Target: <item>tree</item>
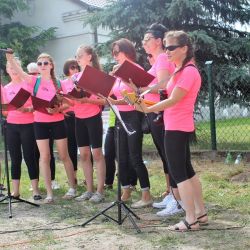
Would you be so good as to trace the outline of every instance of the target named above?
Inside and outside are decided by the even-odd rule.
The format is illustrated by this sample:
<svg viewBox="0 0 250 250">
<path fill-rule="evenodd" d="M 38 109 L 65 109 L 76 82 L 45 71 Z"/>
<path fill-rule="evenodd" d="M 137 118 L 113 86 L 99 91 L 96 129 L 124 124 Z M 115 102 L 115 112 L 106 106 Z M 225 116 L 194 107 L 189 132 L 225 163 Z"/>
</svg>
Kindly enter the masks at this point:
<svg viewBox="0 0 250 250">
<path fill-rule="evenodd" d="M 250 33 L 237 30 L 235 24 L 250 25 L 250 2 L 247 0 L 145 0 L 110 0 L 108 5 L 103 9 L 94 11 L 87 21 L 94 27 L 101 27 L 110 29 L 111 40 L 106 44 L 101 45 L 101 53 L 104 55 L 111 52 L 107 47 L 112 41 L 122 37 L 126 37 L 135 42 L 139 57 L 139 64 L 146 65 L 141 46 L 141 41 L 147 26 L 155 22 L 163 23 L 169 30 L 180 29 L 187 31 L 191 36 L 195 45 L 196 60 L 203 76 L 203 85 L 199 101 L 206 100 L 207 92 L 207 78 L 205 72 L 205 62 L 208 60 L 213 60 L 213 79 L 215 84 L 217 94 L 222 98 L 230 99 L 232 102 L 241 100 L 244 103 L 250 103 L 250 80 L 248 66 L 250 55 Z"/>
<path fill-rule="evenodd" d="M 0 48 L 12 48 L 15 52 L 22 60 L 23 65 L 27 65 L 29 62 L 34 61 L 39 53 L 39 47 L 45 44 L 47 40 L 51 39 L 54 36 L 55 28 L 53 27 L 46 30 L 42 30 L 38 27 L 28 27 L 18 22 L 13 22 L 2 24 L 0 21 Z M 11 20 L 15 11 L 23 11 L 28 9 L 27 2 L 26 0 L 0 0 L 0 18 L 6 18 Z M 3 64 L 1 68 L 4 68 Z"/>
</svg>

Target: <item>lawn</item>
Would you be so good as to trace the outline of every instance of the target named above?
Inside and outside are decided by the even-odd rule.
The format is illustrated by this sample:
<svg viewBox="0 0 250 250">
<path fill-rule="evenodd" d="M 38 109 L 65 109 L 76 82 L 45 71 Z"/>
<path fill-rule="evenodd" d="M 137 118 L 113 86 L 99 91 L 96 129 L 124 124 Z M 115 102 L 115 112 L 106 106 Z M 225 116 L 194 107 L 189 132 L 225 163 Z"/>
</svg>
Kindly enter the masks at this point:
<svg viewBox="0 0 250 250">
<path fill-rule="evenodd" d="M 167 231 L 167 226 L 179 221 L 183 215 L 179 215 L 171 218 L 160 219 L 155 216 L 156 210 L 151 208 L 136 210 L 135 213 L 140 216 L 141 220 L 136 222 L 143 232 L 138 235 L 127 218 L 121 227 L 111 221 L 104 220 L 103 217 L 99 217 L 84 228 L 79 226 L 97 212 L 106 207 L 116 199 L 116 191 L 106 191 L 106 203 L 98 205 L 92 205 L 87 202 L 66 201 L 61 199 L 67 188 L 65 173 L 61 164 L 57 163 L 56 178 L 61 185 L 61 189 L 55 191 L 56 201 L 54 205 L 41 205 L 40 209 L 24 204 L 13 204 L 13 219 L 8 219 L 8 206 L 1 203 L 0 216 L 0 248 L 11 249 L 115 249 L 227 249 L 236 249 L 245 250 L 250 248 L 250 182 L 232 182 L 231 177 L 237 174 L 249 171 L 250 164 L 243 161 L 240 165 L 225 165 L 222 159 L 218 158 L 212 163 L 204 154 L 194 158 L 193 162 L 196 170 L 202 181 L 204 196 L 209 215 L 210 224 L 201 231 L 189 233 L 175 233 Z M 145 157 L 150 177 L 152 192 L 156 200 L 164 190 L 165 186 L 162 168 L 159 160 Z M 32 194 L 29 190 L 30 184 L 28 180 L 26 168 L 23 166 L 22 177 L 22 197 L 29 199 Z M 139 186 L 137 191 L 133 193 L 133 201 L 139 197 Z M 117 217 L 117 208 L 109 212 L 111 216 Z M 79 182 L 83 179 L 82 170 L 78 175 Z M 44 196 L 44 185 L 41 177 L 41 190 Z M 79 185 L 78 190 L 79 194 L 86 189 Z"/>
</svg>

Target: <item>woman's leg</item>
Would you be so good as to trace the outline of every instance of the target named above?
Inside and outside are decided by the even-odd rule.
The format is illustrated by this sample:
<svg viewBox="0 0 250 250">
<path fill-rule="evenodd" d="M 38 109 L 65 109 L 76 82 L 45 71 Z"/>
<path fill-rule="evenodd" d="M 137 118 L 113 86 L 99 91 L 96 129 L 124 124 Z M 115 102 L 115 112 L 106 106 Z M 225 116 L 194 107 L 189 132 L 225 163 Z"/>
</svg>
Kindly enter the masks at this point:
<svg viewBox="0 0 250 250">
<path fill-rule="evenodd" d="M 79 147 L 80 155 L 80 159 L 81 165 L 83 169 L 84 174 L 87 186 L 87 191 L 91 193 L 93 193 L 93 167 L 91 159 L 91 151 L 89 146 L 84 146 L 86 147 Z"/>
<path fill-rule="evenodd" d="M 62 161 L 64 165 L 64 166 L 67 176 L 70 188 L 75 189 L 75 185 L 74 170 L 73 165 L 68 153 L 67 140 L 67 138 L 63 138 L 65 139 L 61 139 L 55 140 L 59 156 Z"/>
<path fill-rule="evenodd" d="M 97 182 L 98 180 L 97 187 L 97 192 L 103 194 L 104 190 L 104 186 L 106 173 L 106 169 L 105 160 L 102 152 L 102 148 L 94 148 L 93 150 L 92 148 L 93 159 L 95 163 L 96 169 L 97 167 Z"/>
<path fill-rule="evenodd" d="M 43 139 L 39 140 L 36 140 L 40 155 L 39 166 L 40 166 L 41 172 L 44 178 L 45 185 L 47 192 L 47 197 L 53 197 L 53 194 L 51 184 L 51 179 L 50 160 L 50 154 L 49 143 L 49 139 Z"/>
</svg>

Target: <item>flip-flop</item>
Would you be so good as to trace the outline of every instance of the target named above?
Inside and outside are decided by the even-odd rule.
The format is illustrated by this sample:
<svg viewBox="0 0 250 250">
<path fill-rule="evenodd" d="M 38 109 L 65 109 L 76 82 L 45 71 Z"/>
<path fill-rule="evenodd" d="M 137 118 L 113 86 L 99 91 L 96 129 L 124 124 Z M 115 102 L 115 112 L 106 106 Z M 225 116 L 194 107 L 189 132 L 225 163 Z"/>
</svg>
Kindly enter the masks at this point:
<svg viewBox="0 0 250 250">
<path fill-rule="evenodd" d="M 198 223 L 199 221 L 200 226 L 207 226 L 209 224 L 208 221 L 209 220 L 203 221 L 199 220 L 207 216 L 207 213 L 206 213 L 198 217 L 197 218 Z"/>
<path fill-rule="evenodd" d="M 54 203 L 54 201 L 53 197 L 47 197 L 45 198 L 43 203 L 46 204 L 50 204 Z"/>
<path fill-rule="evenodd" d="M 182 229 L 177 226 L 176 225 L 168 228 L 170 231 L 179 232 L 184 232 L 193 231 L 197 231 L 201 229 L 199 228 L 192 228 L 193 225 L 199 224 L 198 220 L 197 222 L 196 220 L 195 222 L 190 224 L 185 220 L 181 221 L 183 222 L 186 228 L 182 228 Z"/>
</svg>

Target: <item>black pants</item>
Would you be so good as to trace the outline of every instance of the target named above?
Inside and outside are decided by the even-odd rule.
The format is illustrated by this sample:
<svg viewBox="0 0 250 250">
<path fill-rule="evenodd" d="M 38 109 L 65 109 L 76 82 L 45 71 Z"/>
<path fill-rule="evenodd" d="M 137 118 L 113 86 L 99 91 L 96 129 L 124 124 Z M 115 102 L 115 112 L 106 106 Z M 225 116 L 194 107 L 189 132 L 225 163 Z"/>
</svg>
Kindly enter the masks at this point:
<svg viewBox="0 0 250 250">
<path fill-rule="evenodd" d="M 116 158 L 115 147 L 116 149 L 116 141 L 117 135 L 115 135 L 115 127 L 109 127 L 105 138 L 104 147 L 105 155 L 104 153 L 105 158 L 106 168 L 106 173 L 105 184 L 108 185 L 113 185 L 116 168 L 115 160 Z M 135 171 L 133 167 L 129 163 L 129 167 L 130 175 L 129 173 L 130 179 L 130 183 L 133 187 L 134 186 L 137 184 L 137 176 Z"/>
<path fill-rule="evenodd" d="M 130 164 L 132 165 L 133 169 L 135 169 L 137 175 L 142 189 L 146 190 L 150 188 L 148 173 L 147 169 L 142 159 L 142 144 L 143 134 L 141 130 L 141 122 L 143 114 L 137 111 L 130 111 L 126 112 L 120 112 L 122 118 L 129 130 L 134 130 L 137 132 L 129 136 L 120 124 L 119 127 L 119 164 L 120 168 L 121 182 L 122 186 L 127 186 L 131 184 L 130 181 L 131 180 L 129 168 Z"/>
<path fill-rule="evenodd" d="M 167 161 L 164 148 L 164 132 L 165 132 L 164 128 L 164 124 L 160 125 L 158 125 L 153 121 L 157 116 L 159 114 L 153 113 L 148 113 L 147 115 L 148 117 L 150 128 L 151 133 L 153 141 L 160 156 L 161 160 L 163 164 L 164 173 L 167 174 L 168 172 Z"/>
<path fill-rule="evenodd" d="M 180 183 L 188 179 L 192 178 L 195 174 L 194 170 L 191 163 L 191 160 L 189 144 L 189 137 L 191 133 L 187 132 L 179 131 L 165 131 L 165 142 L 164 140 L 166 154 L 169 168 L 169 172 L 176 184 Z"/>
<path fill-rule="evenodd" d="M 69 155 L 73 164 L 74 169 L 76 172 L 77 168 L 77 153 L 78 148 L 77 145 L 75 131 L 75 117 L 74 113 L 70 112 L 66 114 L 68 115 L 66 116 L 65 117 L 65 121 L 67 134 L 68 142 L 68 149 Z"/>
<path fill-rule="evenodd" d="M 29 124 L 15 124 L 7 123 L 6 132 L 8 149 L 10 154 L 11 162 L 11 175 L 12 179 L 16 180 L 20 180 L 21 176 L 22 153 L 23 151 L 23 157 L 28 169 L 29 176 L 31 180 L 38 179 L 39 173 L 38 166 L 35 159 L 35 145 L 36 145 L 34 133 L 33 123 Z"/>
</svg>

